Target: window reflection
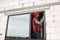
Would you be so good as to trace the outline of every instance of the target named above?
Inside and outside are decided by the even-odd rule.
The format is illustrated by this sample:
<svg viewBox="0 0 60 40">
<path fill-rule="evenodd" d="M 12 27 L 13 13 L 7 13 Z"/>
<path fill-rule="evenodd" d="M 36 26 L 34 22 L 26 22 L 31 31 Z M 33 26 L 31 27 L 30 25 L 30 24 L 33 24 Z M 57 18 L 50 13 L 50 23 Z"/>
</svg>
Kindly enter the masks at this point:
<svg viewBox="0 0 60 40">
<path fill-rule="evenodd" d="M 25 14 L 27 15 L 20 15 L 14 16 L 10 16 L 9 19 L 8 27 L 7 36 L 14 37 L 23 37 L 24 38 L 29 37 L 29 26 L 30 22 L 29 24 L 30 20 L 30 14 Z"/>
</svg>

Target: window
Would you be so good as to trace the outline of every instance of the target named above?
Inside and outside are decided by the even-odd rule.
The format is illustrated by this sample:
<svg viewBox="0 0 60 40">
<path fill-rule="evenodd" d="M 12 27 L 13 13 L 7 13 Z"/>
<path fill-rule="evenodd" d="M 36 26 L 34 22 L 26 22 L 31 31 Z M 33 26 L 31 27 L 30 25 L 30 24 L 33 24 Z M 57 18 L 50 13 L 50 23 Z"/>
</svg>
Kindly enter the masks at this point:
<svg viewBox="0 0 60 40">
<path fill-rule="evenodd" d="M 26 40 L 36 39 L 34 40 L 40 39 L 45 40 L 45 30 L 44 19 L 45 21 L 44 17 L 45 19 L 44 12 L 44 11 L 40 12 L 36 12 L 26 13 L 18 15 L 9 15 L 8 18 L 7 29 L 6 27 L 7 30 L 6 31 L 5 40 L 20 40 L 18 39 L 23 40 L 28 39 Z M 34 28 L 35 28 L 35 29 L 34 30 Z"/>
</svg>

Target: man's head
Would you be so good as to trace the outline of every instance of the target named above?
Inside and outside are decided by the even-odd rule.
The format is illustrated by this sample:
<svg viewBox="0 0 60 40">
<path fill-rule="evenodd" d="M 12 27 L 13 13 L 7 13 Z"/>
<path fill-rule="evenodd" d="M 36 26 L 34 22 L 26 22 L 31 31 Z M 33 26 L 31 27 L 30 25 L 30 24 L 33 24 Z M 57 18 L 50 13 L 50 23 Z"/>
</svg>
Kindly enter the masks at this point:
<svg viewBox="0 0 60 40">
<path fill-rule="evenodd" d="M 39 12 L 34 12 L 34 17 L 39 17 Z"/>
</svg>

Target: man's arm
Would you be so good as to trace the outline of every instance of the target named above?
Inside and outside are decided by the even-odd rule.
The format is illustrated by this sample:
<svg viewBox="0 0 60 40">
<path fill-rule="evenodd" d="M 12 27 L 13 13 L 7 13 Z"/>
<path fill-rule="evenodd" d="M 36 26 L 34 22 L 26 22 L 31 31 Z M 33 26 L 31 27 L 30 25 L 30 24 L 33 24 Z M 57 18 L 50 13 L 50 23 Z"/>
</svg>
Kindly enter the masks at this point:
<svg viewBox="0 0 60 40">
<path fill-rule="evenodd" d="M 40 24 L 44 21 L 44 17 L 42 17 L 41 21 L 36 20 L 35 23 Z"/>
</svg>

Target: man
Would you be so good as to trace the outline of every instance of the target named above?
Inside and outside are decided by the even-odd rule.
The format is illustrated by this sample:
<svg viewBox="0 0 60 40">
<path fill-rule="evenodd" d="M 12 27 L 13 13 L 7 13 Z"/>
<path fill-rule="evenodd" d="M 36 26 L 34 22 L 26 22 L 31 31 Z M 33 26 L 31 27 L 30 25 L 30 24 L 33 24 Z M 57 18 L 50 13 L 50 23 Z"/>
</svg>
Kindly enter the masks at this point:
<svg viewBox="0 0 60 40">
<path fill-rule="evenodd" d="M 34 12 L 34 17 L 32 21 L 32 26 L 34 34 L 35 34 L 35 38 L 37 39 L 41 38 L 41 33 L 42 29 L 41 25 L 44 19 L 44 18 L 43 16 L 40 22 L 38 18 L 39 16 L 39 12 Z"/>
</svg>

